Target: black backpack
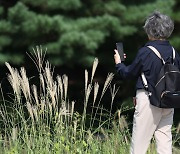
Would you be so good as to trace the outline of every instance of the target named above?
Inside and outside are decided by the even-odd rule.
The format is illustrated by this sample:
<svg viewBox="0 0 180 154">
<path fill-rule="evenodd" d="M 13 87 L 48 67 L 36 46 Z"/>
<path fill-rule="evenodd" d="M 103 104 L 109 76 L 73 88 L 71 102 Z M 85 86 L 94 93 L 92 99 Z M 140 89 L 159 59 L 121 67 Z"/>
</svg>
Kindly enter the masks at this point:
<svg viewBox="0 0 180 154">
<path fill-rule="evenodd" d="M 157 50 L 157 49 L 152 46 L 146 46 L 149 48 L 161 59 L 163 64 L 158 76 L 157 75 L 157 80 L 155 86 L 156 87 L 154 87 L 149 84 L 148 83 L 144 74 L 144 73 L 141 74 L 142 80 L 146 91 L 147 90 L 149 94 L 150 103 L 155 106 L 161 108 L 180 108 L 180 72 L 178 68 L 174 65 L 175 53 L 174 47 L 173 50 L 173 57 L 171 58 L 172 60 L 167 62 L 165 61 Z"/>
</svg>

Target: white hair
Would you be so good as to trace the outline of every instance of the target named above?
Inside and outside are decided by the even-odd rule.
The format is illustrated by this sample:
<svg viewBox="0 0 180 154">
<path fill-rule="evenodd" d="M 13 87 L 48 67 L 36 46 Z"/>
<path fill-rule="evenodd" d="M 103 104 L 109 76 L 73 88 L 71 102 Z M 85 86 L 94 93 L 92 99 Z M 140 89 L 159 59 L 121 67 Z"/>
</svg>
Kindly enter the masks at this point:
<svg viewBox="0 0 180 154">
<path fill-rule="evenodd" d="M 174 28 L 174 23 L 170 17 L 166 15 L 162 14 L 158 11 L 154 11 L 146 20 L 145 23 L 144 27 L 143 25 L 145 31 L 149 37 L 156 39 L 165 39 L 169 37 L 170 37 L 171 34 Z"/>
</svg>

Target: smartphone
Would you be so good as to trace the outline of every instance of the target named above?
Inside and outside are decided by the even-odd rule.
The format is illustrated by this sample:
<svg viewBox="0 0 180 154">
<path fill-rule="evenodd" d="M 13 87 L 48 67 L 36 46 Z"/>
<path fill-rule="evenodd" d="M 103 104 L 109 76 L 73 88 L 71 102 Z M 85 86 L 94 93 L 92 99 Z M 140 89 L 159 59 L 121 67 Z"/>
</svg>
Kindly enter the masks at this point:
<svg viewBox="0 0 180 154">
<path fill-rule="evenodd" d="M 117 44 L 116 42 L 116 46 L 121 59 L 121 61 L 125 61 L 123 47 L 123 43 L 122 42 L 118 42 Z"/>
</svg>

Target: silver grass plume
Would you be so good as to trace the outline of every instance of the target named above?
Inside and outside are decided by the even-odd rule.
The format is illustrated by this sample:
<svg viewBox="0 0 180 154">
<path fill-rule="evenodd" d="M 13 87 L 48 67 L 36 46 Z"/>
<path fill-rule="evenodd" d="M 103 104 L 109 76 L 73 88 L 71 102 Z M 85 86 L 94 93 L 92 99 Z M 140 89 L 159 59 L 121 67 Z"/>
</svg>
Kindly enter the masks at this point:
<svg viewBox="0 0 180 154">
<path fill-rule="evenodd" d="M 58 91 L 60 91 L 61 97 L 61 101 L 63 98 L 63 85 L 62 81 L 61 76 L 58 75 L 57 77 L 58 87 Z"/>
<path fill-rule="evenodd" d="M 62 77 L 64 88 L 64 96 L 65 102 L 67 97 L 68 83 L 68 76 L 67 75 L 63 75 Z"/>
<path fill-rule="evenodd" d="M 92 83 L 96 69 L 99 61 L 98 62 L 98 58 L 95 58 L 93 63 L 92 72 L 91 79 L 91 83 Z"/>
<path fill-rule="evenodd" d="M 85 70 L 85 95 L 86 95 L 88 83 L 88 72 L 89 71 Z"/>
<path fill-rule="evenodd" d="M 93 106 L 96 100 L 99 88 L 99 84 L 96 82 L 95 81 L 94 88 L 94 95 Z"/>
<path fill-rule="evenodd" d="M 31 59 L 33 61 L 37 68 L 40 73 L 42 72 L 43 66 L 42 66 L 44 62 L 45 56 L 47 51 L 47 47 L 43 52 L 42 47 L 43 46 L 36 46 L 36 50 L 35 48 L 31 48 L 33 49 L 33 53 L 29 54 L 27 52 L 27 54 Z"/>
<path fill-rule="evenodd" d="M 109 86 L 114 76 L 114 74 L 113 73 L 109 73 L 106 79 L 103 89 L 102 93 L 103 95 Z"/>
<path fill-rule="evenodd" d="M 45 83 L 43 75 L 40 73 L 39 75 L 41 86 L 43 91 L 43 95 L 45 95 Z"/>
<path fill-rule="evenodd" d="M 37 108 L 38 107 L 34 106 L 32 108 L 34 115 L 36 121 L 38 122 L 39 121 Z"/>
<path fill-rule="evenodd" d="M 26 106 L 32 120 L 34 123 L 34 119 L 33 110 L 31 104 L 27 101 L 27 102 Z"/>
<path fill-rule="evenodd" d="M 20 70 L 21 78 L 19 75 L 20 85 L 21 83 L 21 88 L 27 101 L 30 101 L 31 103 L 31 96 L 30 92 L 29 81 L 27 77 L 25 68 L 23 67 L 22 66 Z"/>
<path fill-rule="evenodd" d="M 13 89 L 15 95 L 18 101 L 19 103 L 20 101 L 21 93 L 20 84 L 19 77 L 20 79 L 18 71 L 17 70 L 17 69 L 12 68 L 9 63 L 5 62 L 5 66 L 6 65 L 10 72 L 10 74 L 8 74 L 8 79 Z"/>
<path fill-rule="evenodd" d="M 32 85 L 32 89 L 35 100 L 37 106 L 39 106 L 39 101 L 37 92 L 37 88 L 36 85 Z"/>
<path fill-rule="evenodd" d="M 13 127 L 12 130 L 12 139 L 14 142 L 17 138 L 17 127 Z"/>
</svg>

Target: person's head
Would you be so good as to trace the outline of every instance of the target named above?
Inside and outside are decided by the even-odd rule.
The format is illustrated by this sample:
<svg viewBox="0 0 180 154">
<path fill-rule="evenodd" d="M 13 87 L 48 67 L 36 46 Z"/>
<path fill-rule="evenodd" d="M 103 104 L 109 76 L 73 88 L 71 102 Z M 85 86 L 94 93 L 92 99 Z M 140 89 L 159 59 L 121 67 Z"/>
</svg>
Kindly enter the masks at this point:
<svg viewBox="0 0 180 154">
<path fill-rule="evenodd" d="M 174 23 L 170 17 L 166 15 L 162 14 L 158 11 L 155 11 L 146 19 L 145 23 L 144 27 L 143 25 L 145 31 L 149 38 L 149 39 L 153 39 L 157 40 L 166 39 L 170 36 L 174 28 Z"/>
</svg>

